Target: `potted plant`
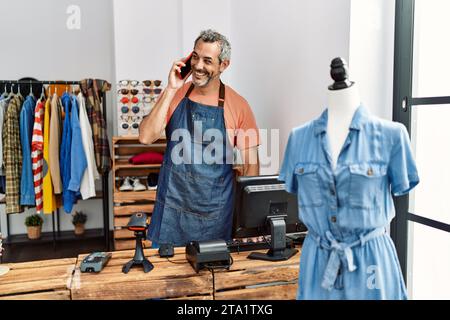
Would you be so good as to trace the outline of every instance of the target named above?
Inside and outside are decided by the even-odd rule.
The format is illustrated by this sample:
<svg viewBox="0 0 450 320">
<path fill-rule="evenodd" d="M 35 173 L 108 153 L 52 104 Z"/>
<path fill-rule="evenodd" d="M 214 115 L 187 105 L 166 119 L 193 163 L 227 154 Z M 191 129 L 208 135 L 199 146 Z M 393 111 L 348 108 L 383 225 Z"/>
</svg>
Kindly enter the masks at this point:
<svg viewBox="0 0 450 320">
<path fill-rule="evenodd" d="M 43 218 L 39 215 L 38 214 L 34 214 L 29 216 L 25 219 L 25 225 L 27 226 L 28 238 L 32 240 L 35 239 L 39 239 L 41 236 L 41 231 L 43 222 Z"/>
<path fill-rule="evenodd" d="M 9 267 L 0 265 L 0 276 L 4 275 L 10 271 Z M 4 249 L 3 250 L 2 241 L 2 235 L 0 231 L 0 257 L 2 257 Z"/>
<path fill-rule="evenodd" d="M 85 227 L 84 227 L 87 220 L 87 215 L 80 211 L 76 211 L 74 215 L 73 214 L 72 222 L 75 227 L 75 234 L 77 235 L 81 235 L 84 233 Z"/>
</svg>

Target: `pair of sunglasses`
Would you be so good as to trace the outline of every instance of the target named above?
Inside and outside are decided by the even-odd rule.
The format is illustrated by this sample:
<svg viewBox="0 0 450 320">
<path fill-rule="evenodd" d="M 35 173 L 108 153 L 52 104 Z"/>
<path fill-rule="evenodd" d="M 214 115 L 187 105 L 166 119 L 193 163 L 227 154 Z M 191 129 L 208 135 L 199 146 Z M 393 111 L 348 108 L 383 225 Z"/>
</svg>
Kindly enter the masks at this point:
<svg viewBox="0 0 450 320">
<path fill-rule="evenodd" d="M 156 94 L 160 94 L 162 90 L 161 88 L 143 88 L 143 92 L 146 94 L 150 94 L 152 93 Z"/>
<path fill-rule="evenodd" d="M 135 103 L 135 104 L 139 102 L 139 99 L 137 97 L 133 96 L 131 99 L 127 97 L 122 97 L 120 100 L 121 103 L 126 104 L 130 102 Z"/>
<path fill-rule="evenodd" d="M 126 86 L 130 85 L 134 87 L 136 87 L 139 83 L 139 81 L 137 80 L 120 80 L 118 83 L 118 85 L 122 86 Z"/>
<path fill-rule="evenodd" d="M 125 122 L 121 124 L 122 129 L 126 129 L 125 130 L 130 128 L 130 127 L 134 129 L 138 129 L 139 128 L 139 124 L 137 123 L 133 123 L 131 126 L 127 123 Z"/>
<path fill-rule="evenodd" d="M 139 124 L 142 119 L 142 117 L 140 116 L 135 116 L 121 115 L 120 119 L 122 120 L 121 127 L 126 130 L 130 128 L 137 129 L 139 128 Z M 133 122 L 131 125 L 129 124 L 130 120 Z"/>
<path fill-rule="evenodd" d="M 117 92 L 118 94 L 127 95 L 131 93 L 132 95 L 136 95 L 140 92 L 139 91 L 138 89 L 127 89 L 123 88 L 125 89 L 119 89 Z"/>
<path fill-rule="evenodd" d="M 157 87 L 160 86 L 162 81 L 160 80 L 143 80 L 142 83 L 146 86 L 151 86 L 152 84 Z"/>
<path fill-rule="evenodd" d="M 129 112 L 130 108 L 127 106 L 122 106 L 121 108 L 121 112 L 125 114 L 127 114 Z M 140 111 L 140 107 L 136 105 L 131 108 L 131 111 L 136 114 Z"/>
<path fill-rule="evenodd" d="M 159 97 L 160 96 L 144 96 L 142 99 L 143 102 L 146 103 L 151 103 L 156 101 Z"/>
<path fill-rule="evenodd" d="M 124 122 L 140 122 L 142 120 L 142 116 L 136 115 L 130 115 L 122 114 L 121 116 L 120 114 L 120 119 Z"/>
</svg>

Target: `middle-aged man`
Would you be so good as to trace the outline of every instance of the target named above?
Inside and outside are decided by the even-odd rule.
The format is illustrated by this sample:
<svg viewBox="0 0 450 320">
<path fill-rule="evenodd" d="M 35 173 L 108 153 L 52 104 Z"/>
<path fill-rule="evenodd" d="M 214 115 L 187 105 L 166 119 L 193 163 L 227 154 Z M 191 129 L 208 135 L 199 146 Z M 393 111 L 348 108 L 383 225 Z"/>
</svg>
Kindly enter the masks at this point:
<svg viewBox="0 0 450 320">
<path fill-rule="evenodd" d="M 157 197 L 148 233 L 148 237 L 156 248 L 160 244 L 173 244 L 181 247 L 191 240 L 201 241 L 218 239 L 229 240 L 231 236 L 234 178 L 232 148 L 236 147 L 239 151 L 243 162 L 240 175 L 259 175 L 259 165 L 258 154 L 259 136 L 254 116 L 247 101 L 232 89 L 222 83 L 220 76 L 230 63 L 231 47 L 226 37 L 212 30 L 201 31 L 195 42 L 191 62 L 192 82 L 180 79 L 178 75 L 185 63 L 181 61 L 174 62 L 170 71 L 166 88 L 150 113 L 140 124 L 139 142 L 149 144 L 161 137 L 161 133 L 165 129 L 167 140 L 167 147 L 159 176 Z"/>
</svg>

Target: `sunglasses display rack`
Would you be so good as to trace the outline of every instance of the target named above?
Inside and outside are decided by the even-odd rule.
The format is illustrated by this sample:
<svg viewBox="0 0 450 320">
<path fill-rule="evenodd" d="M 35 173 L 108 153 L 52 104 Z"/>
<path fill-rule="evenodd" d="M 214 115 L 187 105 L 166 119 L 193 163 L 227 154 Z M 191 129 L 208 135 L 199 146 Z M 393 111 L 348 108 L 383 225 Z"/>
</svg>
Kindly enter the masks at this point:
<svg viewBox="0 0 450 320">
<path fill-rule="evenodd" d="M 118 135 L 121 136 L 135 136 L 139 134 L 139 127 L 142 120 L 152 109 L 163 89 L 161 80 L 120 80 L 117 85 Z"/>
</svg>

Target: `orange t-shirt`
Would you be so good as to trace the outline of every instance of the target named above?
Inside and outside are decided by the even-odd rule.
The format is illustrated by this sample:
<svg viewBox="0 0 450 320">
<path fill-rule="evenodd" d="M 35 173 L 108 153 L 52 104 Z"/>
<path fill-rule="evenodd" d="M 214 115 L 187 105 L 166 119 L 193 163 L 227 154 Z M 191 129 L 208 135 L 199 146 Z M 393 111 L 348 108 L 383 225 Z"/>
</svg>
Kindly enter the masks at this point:
<svg viewBox="0 0 450 320">
<path fill-rule="evenodd" d="M 242 150 L 254 147 L 260 144 L 259 132 L 254 115 L 247 101 L 229 86 L 225 85 L 225 94 L 224 115 L 225 125 L 230 142 L 239 149 Z M 169 107 L 166 122 L 168 124 L 172 115 L 181 101 L 185 96 L 192 82 L 190 81 L 184 84 L 176 93 Z M 192 101 L 207 105 L 215 106 L 218 105 L 218 91 L 216 95 L 204 96 L 195 93 L 195 91 L 192 91 L 188 98 Z"/>
</svg>

